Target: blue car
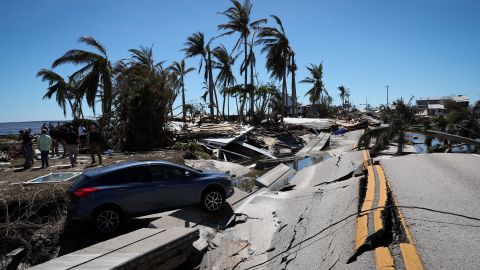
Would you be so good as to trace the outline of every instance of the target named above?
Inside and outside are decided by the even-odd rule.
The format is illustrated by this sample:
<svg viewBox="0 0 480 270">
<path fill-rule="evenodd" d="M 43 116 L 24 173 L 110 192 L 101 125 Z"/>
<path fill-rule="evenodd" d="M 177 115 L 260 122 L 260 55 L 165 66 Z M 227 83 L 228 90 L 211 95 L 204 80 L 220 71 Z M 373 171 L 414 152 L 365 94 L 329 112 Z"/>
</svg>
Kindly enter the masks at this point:
<svg viewBox="0 0 480 270">
<path fill-rule="evenodd" d="M 230 175 L 224 173 L 199 171 L 190 167 L 164 161 L 131 161 L 86 171 L 69 189 L 69 195 L 68 216 L 74 220 L 93 221 L 100 232 L 110 233 L 116 231 L 125 218 L 133 217 L 194 204 L 199 204 L 206 210 L 210 212 L 217 212 L 221 210 L 227 197 L 232 196 L 234 192 Z"/>
</svg>

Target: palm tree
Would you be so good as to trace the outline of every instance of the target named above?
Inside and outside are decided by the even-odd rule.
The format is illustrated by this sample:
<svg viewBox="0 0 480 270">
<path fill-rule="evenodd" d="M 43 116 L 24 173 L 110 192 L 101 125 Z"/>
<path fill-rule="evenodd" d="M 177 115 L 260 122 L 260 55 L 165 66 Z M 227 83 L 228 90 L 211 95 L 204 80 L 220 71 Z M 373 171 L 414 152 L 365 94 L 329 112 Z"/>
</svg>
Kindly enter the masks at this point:
<svg viewBox="0 0 480 270">
<path fill-rule="evenodd" d="M 295 60 L 295 54 L 292 49 L 290 55 L 289 71 L 292 75 L 291 77 L 292 101 L 292 112 L 294 116 L 296 116 L 297 110 L 297 104 L 296 87 L 295 76 L 295 72 L 297 69 L 296 63 Z"/>
<path fill-rule="evenodd" d="M 323 81 L 323 64 L 321 63 L 318 65 L 310 64 L 310 67 L 306 67 L 309 71 L 312 77 L 307 77 L 299 82 L 302 83 L 307 83 L 312 84 L 312 88 L 310 90 L 309 89 L 305 95 L 306 96 L 308 95 L 313 109 L 313 106 L 317 104 L 317 102 L 321 100 L 322 93 L 325 92 L 328 97 L 328 93 L 325 88 Z"/>
<path fill-rule="evenodd" d="M 76 88 L 76 82 L 69 78 L 69 82 L 66 82 L 64 78 L 52 70 L 42 69 L 38 71 L 36 76 L 41 77 L 43 82 L 48 81 L 49 85 L 46 93 L 43 97 L 43 99 L 51 99 L 54 94 L 57 103 L 63 111 L 64 116 L 66 116 L 66 103 L 68 102 L 72 111 L 72 115 L 74 118 L 83 117 L 83 113 L 81 107 L 81 99 L 83 98 L 83 94 Z M 71 101 L 74 100 L 74 103 Z"/>
<path fill-rule="evenodd" d="M 84 36 L 79 38 L 79 42 L 84 43 L 96 49 L 99 53 L 76 49 L 67 51 L 64 55 L 54 61 L 51 68 L 54 68 L 65 63 L 82 64 L 86 65 L 74 73 L 71 77 L 79 82 L 79 90 L 86 93 L 87 104 L 95 111 L 94 107 L 99 88 L 102 88 L 102 111 L 103 115 L 107 120 L 111 117 L 112 101 L 112 66 L 108 58 L 106 50 L 101 44 L 92 37 Z"/>
<path fill-rule="evenodd" d="M 415 108 L 410 103 L 412 102 L 405 103 L 402 99 L 398 99 L 393 104 L 394 110 L 389 107 L 384 107 L 381 111 L 382 117 L 388 125 L 388 126 L 376 128 L 366 132 L 359 138 L 359 146 L 369 148 L 372 137 L 376 139 L 371 151 L 375 154 L 387 147 L 391 140 L 396 139 L 397 141 L 397 153 L 401 154 L 406 143 L 405 134 L 409 129 L 411 125 L 415 122 Z"/>
<path fill-rule="evenodd" d="M 342 85 L 341 85 L 337 88 L 339 91 L 339 95 L 342 101 L 342 109 L 345 110 L 346 99 L 349 95 L 349 89 L 346 88 Z"/>
<path fill-rule="evenodd" d="M 201 56 L 198 72 L 200 73 L 202 69 L 203 64 L 205 64 L 205 69 L 204 78 L 205 82 L 208 82 L 209 104 L 210 114 L 212 121 L 214 117 L 214 99 L 215 85 L 213 79 L 213 64 L 211 56 L 212 53 L 210 48 L 210 44 L 214 38 L 210 39 L 208 43 L 205 43 L 205 38 L 203 32 L 196 32 L 187 38 L 187 42 L 184 44 L 185 48 L 181 50 L 184 51 L 187 58 L 189 58 L 197 56 Z"/>
<path fill-rule="evenodd" d="M 182 93 L 182 109 L 183 115 L 182 119 L 185 123 L 186 117 L 186 107 L 185 94 L 185 90 L 184 77 L 189 73 L 195 70 L 195 68 L 191 67 L 190 68 L 186 68 L 185 62 L 183 59 L 179 62 L 174 61 L 169 68 L 179 80 Z"/>
<path fill-rule="evenodd" d="M 240 36 L 234 48 L 234 50 L 238 47 L 240 43 L 244 44 L 244 74 L 244 87 L 247 91 L 248 80 L 247 76 L 248 64 L 247 57 L 248 59 L 247 40 L 252 29 L 258 28 L 261 24 L 266 23 L 267 19 L 262 19 L 251 22 L 251 12 L 253 4 L 248 0 L 244 1 L 243 5 L 236 0 L 231 0 L 233 6 L 229 8 L 220 14 L 225 15 L 228 19 L 227 23 L 218 25 L 218 30 L 226 30 L 228 31 L 222 35 L 230 35 L 236 32 L 240 34 Z M 250 92 L 251 101 L 250 108 L 253 113 L 254 93 Z M 243 118 L 243 113 L 242 111 L 240 117 Z"/>
<path fill-rule="evenodd" d="M 271 73 L 271 77 L 282 81 L 282 86 L 281 109 L 282 123 L 285 112 L 287 92 L 287 85 L 286 80 L 288 63 L 291 52 L 291 49 L 289 45 L 289 41 L 287 37 L 281 20 L 276 15 L 271 15 L 276 22 L 279 28 L 271 27 L 263 27 L 258 34 L 259 38 L 256 43 L 264 46 L 261 51 L 263 53 L 267 53 L 266 69 Z"/>
<path fill-rule="evenodd" d="M 220 45 L 214 49 L 213 54 L 216 59 L 215 68 L 219 70 L 216 81 L 216 84 L 220 84 L 222 88 L 221 92 L 223 95 L 222 113 L 225 118 L 225 104 L 227 99 L 227 95 L 228 91 L 225 91 L 226 88 L 233 86 L 236 82 L 236 80 L 232 70 L 234 64 L 238 55 L 233 57 L 229 54 L 227 50 L 223 45 Z M 228 110 L 229 113 L 229 107 Z"/>
</svg>

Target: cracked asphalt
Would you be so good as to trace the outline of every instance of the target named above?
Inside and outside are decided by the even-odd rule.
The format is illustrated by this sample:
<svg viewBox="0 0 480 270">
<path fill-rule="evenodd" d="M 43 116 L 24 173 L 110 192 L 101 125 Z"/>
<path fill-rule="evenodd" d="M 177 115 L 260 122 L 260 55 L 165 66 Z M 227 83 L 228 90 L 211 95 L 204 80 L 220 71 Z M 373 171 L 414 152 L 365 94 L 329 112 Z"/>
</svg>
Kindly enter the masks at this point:
<svg viewBox="0 0 480 270">
<path fill-rule="evenodd" d="M 344 137 L 333 138 L 335 144 L 341 148 L 333 151 L 334 158 L 303 169 L 291 181 L 295 188 L 286 192 L 261 191 L 244 202 L 235 212 L 240 222 L 222 232 L 222 240 L 217 248 L 207 253 L 206 260 L 211 264 L 203 264 L 201 269 L 362 269 L 374 269 L 375 263 L 373 252 L 365 252 L 354 262 L 346 264 L 350 257 L 355 253 L 356 223 L 359 201 L 360 177 L 354 177 L 354 173 L 363 163 L 362 152 L 350 152 L 362 132 L 353 132 Z M 248 248 L 243 247 L 247 241 Z"/>
<path fill-rule="evenodd" d="M 449 154 L 434 154 L 410 155 L 381 161 L 391 189 L 397 197 L 397 201 L 413 236 L 413 240 L 425 269 L 479 269 L 480 263 L 480 157 L 475 155 L 447 153 Z"/>
</svg>

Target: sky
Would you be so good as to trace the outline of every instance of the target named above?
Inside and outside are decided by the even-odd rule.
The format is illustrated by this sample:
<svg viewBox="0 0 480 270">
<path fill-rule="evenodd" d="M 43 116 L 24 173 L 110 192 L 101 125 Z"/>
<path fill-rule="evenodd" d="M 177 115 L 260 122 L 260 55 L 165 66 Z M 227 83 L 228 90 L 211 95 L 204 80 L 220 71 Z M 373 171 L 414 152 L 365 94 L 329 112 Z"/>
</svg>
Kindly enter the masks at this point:
<svg viewBox="0 0 480 270">
<path fill-rule="evenodd" d="M 324 80 L 327 90 L 333 97 L 336 104 L 340 103 L 337 87 L 343 85 L 350 89 L 353 104 L 363 107 L 367 99 L 371 105 L 385 104 L 387 98 L 385 85 L 389 85 L 389 101 L 402 98 L 463 94 L 470 96 L 471 101 L 480 100 L 480 1 L 476 0 L 308 0 L 253 0 L 253 19 L 268 18 L 272 14 L 279 16 L 282 20 L 297 61 L 297 82 L 309 75 L 305 67 L 311 63 L 324 65 Z M 42 100 L 48 85 L 35 76 L 40 68 L 50 68 L 52 62 L 68 50 L 74 48 L 89 49 L 76 41 L 81 35 L 93 36 L 105 46 L 112 62 L 129 57 L 128 49 L 152 46 L 156 61 L 179 61 L 185 57 L 181 51 L 187 36 L 200 30 L 208 37 L 220 35 L 217 25 L 226 21 L 225 17 L 219 13 L 232 5 L 228 0 L 177 0 L 173 1 L 157 0 L 69 0 L 1 0 L 0 8 L 0 122 L 66 119 L 54 100 Z M 194 72 L 186 77 L 187 100 L 198 100 L 202 92 L 202 76 Z M 264 66 L 264 55 L 260 55 L 260 48 L 256 47 L 257 63 L 256 71 L 260 80 L 266 83 L 271 79 Z M 235 35 L 218 38 L 216 44 L 223 44 L 231 49 L 239 35 Z M 308 99 L 304 96 L 309 86 L 305 84 L 297 84 L 297 93 L 300 102 L 308 103 Z M 64 66 L 54 70 L 66 77 L 80 67 L 76 66 Z M 186 59 L 188 66 L 198 67 L 198 59 Z M 243 82 L 237 65 L 237 82 Z M 85 109 L 87 115 L 93 115 L 90 110 Z M 67 120 L 72 118 L 67 111 Z"/>
</svg>

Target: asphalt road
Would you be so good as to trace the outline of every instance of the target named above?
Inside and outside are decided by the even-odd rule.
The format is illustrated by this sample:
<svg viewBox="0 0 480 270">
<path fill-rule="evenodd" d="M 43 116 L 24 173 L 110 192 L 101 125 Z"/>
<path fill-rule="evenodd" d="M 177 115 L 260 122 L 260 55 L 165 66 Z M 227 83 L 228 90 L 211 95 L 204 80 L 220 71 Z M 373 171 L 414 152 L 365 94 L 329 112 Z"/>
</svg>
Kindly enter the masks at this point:
<svg viewBox="0 0 480 270">
<path fill-rule="evenodd" d="M 381 162 L 391 188 L 397 198 L 398 203 L 412 234 L 415 245 L 425 269 L 479 269 L 480 263 L 480 156 L 468 154 L 435 154 L 411 155 L 385 160 Z M 414 207 L 407 208 L 401 206 Z"/>
</svg>

